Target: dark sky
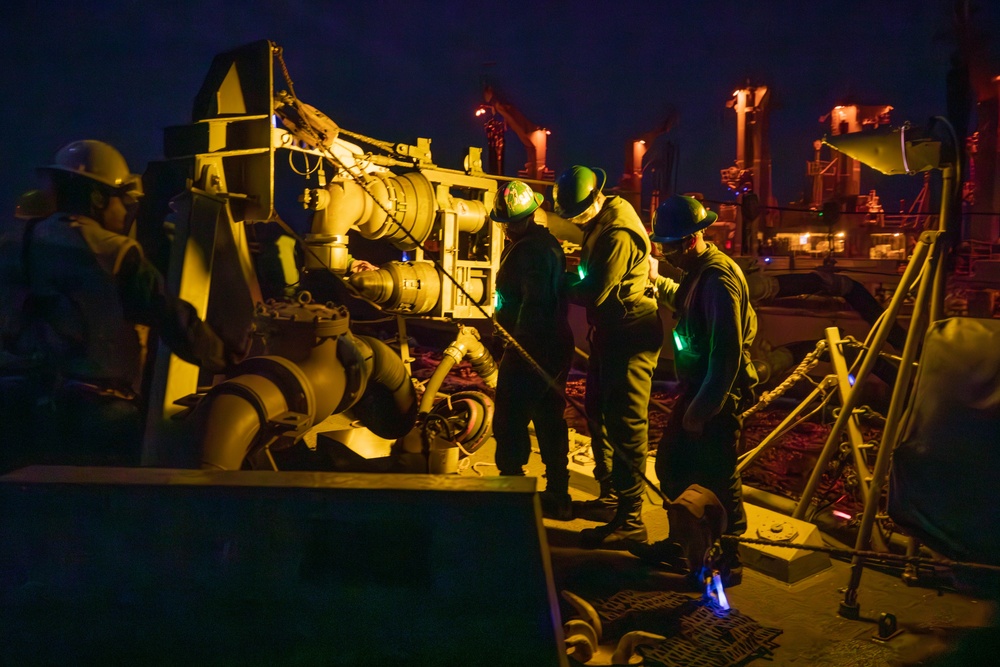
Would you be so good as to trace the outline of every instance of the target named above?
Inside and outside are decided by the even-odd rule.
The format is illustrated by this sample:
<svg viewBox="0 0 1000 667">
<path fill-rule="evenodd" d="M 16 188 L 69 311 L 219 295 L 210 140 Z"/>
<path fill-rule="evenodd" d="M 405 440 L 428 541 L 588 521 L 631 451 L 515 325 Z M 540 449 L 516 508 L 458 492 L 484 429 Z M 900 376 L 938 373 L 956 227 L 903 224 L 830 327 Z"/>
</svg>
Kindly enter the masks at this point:
<svg viewBox="0 0 1000 667">
<path fill-rule="evenodd" d="M 894 105 L 894 125 L 909 120 L 919 123 L 946 111 L 945 76 L 955 40 L 948 38 L 950 0 L 737 1 L 479 2 L 263 0 L 177 0 L 158 2 L 43 0 L 18 10 L 6 8 L 0 29 L 5 45 L 0 73 L 7 121 L 0 143 L 0 195 L 9 202 L 33 183 L 33 167 L 46 163 L 60 146 L 77 138 L 98 138 L 119 146 L 135 172 L 162 155 L 163 127 L 189 123 L 193 99 L 215 54 L 264 38 L 282 45 L 298 95 L 348 129 L 384 140 L 410 142 L 430 136 L 436 163 L 460 169 L 467 145 L 486 147 L 481 121 L 472 114 L 481 97 L 480 78 L 486 72 L 529 119 L 551 129 L 548 164 L 558 171 L 575 163 L 604 167 L 615 181 L 623 171 L 626 140 L 657 126 L 672 107 L 680 121 L 669 137 L 680 146 L 677 188 L 725 198 L 718 172 L 735 158 L 735 114 L 724 107 L 734 89 L 748 80 L 769 86 L 774 94 L 770 134 L 775 190 L 780 203 L 798 199 L 805 184 L 805 162 L 825 128 L 817 119 L 841 101 Z M 980 0 L 977 24 L 991 36 L 990 57 L 999 75 L 1000 2 Z M 524 162 L 515 135 L 508 133 L 508 173 Z"/>
</svg>

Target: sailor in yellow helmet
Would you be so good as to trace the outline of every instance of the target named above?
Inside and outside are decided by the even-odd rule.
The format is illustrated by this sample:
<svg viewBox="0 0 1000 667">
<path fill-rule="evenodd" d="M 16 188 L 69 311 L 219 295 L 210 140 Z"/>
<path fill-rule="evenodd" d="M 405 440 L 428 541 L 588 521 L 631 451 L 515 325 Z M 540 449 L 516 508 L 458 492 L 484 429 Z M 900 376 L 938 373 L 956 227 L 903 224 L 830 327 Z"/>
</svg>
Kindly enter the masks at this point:
<svg viewBox="0 0 1000 667">
<path fill-rule="evenodd" d="M 129 236 L 143 192 L 140 177 L 130 171 L 122 154 L 110 144 L 93 140 L 74 141 L 59 150 L 52 163 L 39 170 L 50 179 L 55 211 L 39 220 L 19 240 L 19 271 L 5 271 L 4 281 L 19 280 L 25 292 L 24 309 L 27 315 L 17 331 L 5 331 L 5 347 L 12 355 L 44 357 L 55 378 L 52 419 L 44 420 L 52 430 L 45 450 L 37 452 L 35 461 L 75 464 L 138 464 L 141 443 L 142 409 L 138 394 L 141 390 L 146 331 L 155 330 L 177 356 L 217 373 L 241 357 L 245 341 L 226 344 L 198 316 L 192 305 L 167 293 L 160 272 L 144 256 L 141 246 Z"/>
</svg>

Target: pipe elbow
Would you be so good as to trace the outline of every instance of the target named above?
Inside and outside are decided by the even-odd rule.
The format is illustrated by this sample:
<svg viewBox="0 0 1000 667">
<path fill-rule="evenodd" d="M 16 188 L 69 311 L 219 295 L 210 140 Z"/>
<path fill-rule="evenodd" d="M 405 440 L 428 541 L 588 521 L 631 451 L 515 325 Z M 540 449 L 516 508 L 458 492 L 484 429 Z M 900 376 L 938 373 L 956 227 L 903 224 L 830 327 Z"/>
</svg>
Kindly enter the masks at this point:
<svg viewBox="0 0 1000 667">
<path fill-rule="evenodd" d="M 314 215 L 311 227 L 311 234 L 324 237 L 335 236 L 345 236 L 352 226 L 363 221 L 367 214 L 366 206 L 367 202 L 367 196 L 360 186 L 351 181 L 335 180 L 330 182 L 325 191 L 328 203 Z"/>
<path fill-rule="evenodd" d="M 417 409 L 416 392 L 401 358 L 387 345 L 377 338 L 356 335 L 355 339 L 369 348 L 369 375 L 365 390 L 353 408 L 353 412 L 372 432 L 381 437 L 391 439 L 402 437 L 412 429 L 416 421 Z"/>
<path fill-rule="evenodd" d="M 454 359 L 457 364 L 464 358 L 468 358 L 474 370 L 489 388 L 495 388 L 498 374 L 498 367 L 494 359 L 481 340 L 478 332 L 474 327 L 460 326 L 457 338 L 445 349 L 444 354 Z"/>
<path fill-rule="evenodd" d="M 248 453 L 252 450 L 266 424 L 278 416 L 288 411 L 288 405 L 279 387 L 265 377 L 251 375 L 241 375 L 214 387 L 196 407 L 192 417 L 199 440 L 200 464 L 201 469 L 226 470 L 240 470 Z"/>
</svg>

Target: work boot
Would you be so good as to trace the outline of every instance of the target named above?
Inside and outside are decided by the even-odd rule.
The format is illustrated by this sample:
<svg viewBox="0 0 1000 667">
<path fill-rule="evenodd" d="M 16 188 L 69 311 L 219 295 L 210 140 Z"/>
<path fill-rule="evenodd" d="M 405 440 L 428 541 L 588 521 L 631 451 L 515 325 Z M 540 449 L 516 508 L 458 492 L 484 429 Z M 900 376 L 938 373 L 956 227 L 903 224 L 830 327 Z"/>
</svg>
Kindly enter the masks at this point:
<svg viewBox="0 0 1000 667">
<path fill-rule="evenodd" d="M 543 517 L 560 521 L 571 521 L 574 517 L 571 496 L 567 493 L 560 493 L 546 490 L 539 493 L 542 513 Z"/>
<path fill-rule="evenodd" d="M 737 564 L 727 565 L 720 566 L 720 577 L 725 588 L 729 588 L 738 585 L 742 582 L 742 575 L 743 569 L 742 564 L 738 562 Z"/>
<path fill-rule="evenodd" d="M 629 497 L 620 497 L 613 520 L 604 525 L 582 530 L 580 534 L 582 548 L 601 548 L 621 550 L 627 548 L 629 541 L 645 542 L 647 538 L 647 532 L 641 517 L 641 511 L 643 499 L 641 495 Z"/>
<path fill-rule="evenodd" d="M 586 501 L 573 501 L 573 512 L 575 517 L 605 523 L 613 521 L 618 503 L 617 493 L 612 489 L 610 480 L 600 481 L 600 494 L 598 498 Z"/>
<path fill-rule="evenodd" d="M 724 588 L 728 588 L 738 585 L 742 582 L 742 574 L 743 570 L 741 558 L 734 542 L 733 549 L 724 548 L 721 555 L 712 564 L 714 568 L 719 574 L 721 582 Z M 696 571 L 692 571 L 689 575 L 693 589 L 700 592 L 705 592 L 705 580 L 709 575 L 708 569 L 703 566 Z"/>
<path fill-rule="evenodd" d="M 653 543 L 641 542 L 630 542 L 627 546 L 627 550 L 633 555 L 648 564 L 675 572 L 687 572 L 689 568 L 684 553 L 684 548 L 677 542 L 669 539 L 665 539 Z"/>
<path fill-rule="evenodd" d="M 726 588 L 741 584 L 743 568 L 737 542 L 722 540 L 722 555 L 716 565 L 723 583 Z"/>
</svg>

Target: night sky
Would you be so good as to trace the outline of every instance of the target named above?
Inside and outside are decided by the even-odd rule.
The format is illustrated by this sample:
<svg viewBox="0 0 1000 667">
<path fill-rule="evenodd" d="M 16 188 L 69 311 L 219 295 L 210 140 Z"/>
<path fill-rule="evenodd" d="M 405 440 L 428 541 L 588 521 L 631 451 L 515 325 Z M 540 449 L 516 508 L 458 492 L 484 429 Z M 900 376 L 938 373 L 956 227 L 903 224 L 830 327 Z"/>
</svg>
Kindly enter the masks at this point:
<svg viewBox="0 0 1000 667">
<path fill-rule="evenodd" d="M 710 198 L 727 198 L 718 173 L 735 159 L 735 113 L 724 107 L 734 89 L 748 81 L 770 86 L 773 96 L 770 127 L 774 188 L 780 204 L 798 199 L 806 185 L 805 164 L 826 127 L 817 120 L 841 102 L 894 105 L 893 124 L 908 120 L 919 123 L 946 111 L 945 76 L 955 47 L 948 2 L 905 0 L 818 2 L 679 1 L 675 2 L 454 2 L 195 0 L 84 3 L 62 0 L 3 10 L 4 55 L 0 75 L 6 102 L 6 126 L 0 142 L 0 194 L 12 210 L 16 195 L 34 184 L 34 166 L 46 164 L 61 145 L 80 138 L 102 139 L 120 147 L 135 172 L 162 155 L 163 127 L 190 123 L 191 105 L 215 54 L 267 38 L 282 46 L 298 95 L 347 129 L 388 141 L 414 143 L 417 137 L 430 137 L 436 163 L 459 169 L 467 146 L 486 146 L 482 123 L 473 112 L 482 99 L 480 82 L 485 73 L 529 119 L 551 130 L 548 165 L 558 172 L 574 163 L 603 167 L 616 182 L 623 169 L 626 141 L 659 125 L 672 108 L 680 120 L 668 138 L 679 146 L 678 190 L 703 192 Z M 1000 74 L 1000 2 L 980 0 L 977 26 L 989 36 L 986 49 L 995 74 Z M 507 173 L 513 174 L 525 158 L 515 135 L 508 131 Z"/>
</svg>

